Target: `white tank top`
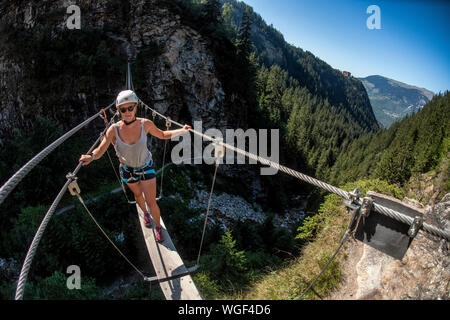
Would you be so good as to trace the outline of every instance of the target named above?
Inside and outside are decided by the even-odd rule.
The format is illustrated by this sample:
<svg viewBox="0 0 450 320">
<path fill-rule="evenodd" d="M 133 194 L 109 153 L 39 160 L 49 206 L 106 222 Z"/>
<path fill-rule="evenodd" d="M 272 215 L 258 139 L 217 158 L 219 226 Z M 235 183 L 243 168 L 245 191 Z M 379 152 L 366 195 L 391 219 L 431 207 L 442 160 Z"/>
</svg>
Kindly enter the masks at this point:
<svg viewBox="0 0 450 320">
<path fill-rule="evenodd" d="M 144 123 L 144 119 L 142 119 L 142 127 L 140 139 L 136 143 L 131 145 L 126 143 L 120 138 L 119 134 L 118 123 L 114 124 L 114 126 L 116 141 L 114 147 L 116 151 L 116 154 L 121 162 L 130 167 L 142 167 L 146 165 L 152 159 L 152 155 L 147 146 L 147 135 L 145 132 Z"/>
</svg>

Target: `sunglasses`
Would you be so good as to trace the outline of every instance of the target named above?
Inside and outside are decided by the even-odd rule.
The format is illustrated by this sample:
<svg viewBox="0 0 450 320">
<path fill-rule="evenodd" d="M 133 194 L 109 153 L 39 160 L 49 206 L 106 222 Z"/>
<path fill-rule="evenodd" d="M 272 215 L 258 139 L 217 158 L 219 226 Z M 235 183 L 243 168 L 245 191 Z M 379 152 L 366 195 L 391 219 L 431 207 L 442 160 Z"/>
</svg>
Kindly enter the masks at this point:
<svg viewBox="0 0 450 320">
<path fill-rule="evenodd" d="M 135 106 L 136 105 L 131 105 L 133 106 L 129 106 L 128 108 L 120 108 L 120 112 L 123 113 L 124 113 L 128 110 L 130 112 L 132 112 L 134 110 Z"/>
</svg>

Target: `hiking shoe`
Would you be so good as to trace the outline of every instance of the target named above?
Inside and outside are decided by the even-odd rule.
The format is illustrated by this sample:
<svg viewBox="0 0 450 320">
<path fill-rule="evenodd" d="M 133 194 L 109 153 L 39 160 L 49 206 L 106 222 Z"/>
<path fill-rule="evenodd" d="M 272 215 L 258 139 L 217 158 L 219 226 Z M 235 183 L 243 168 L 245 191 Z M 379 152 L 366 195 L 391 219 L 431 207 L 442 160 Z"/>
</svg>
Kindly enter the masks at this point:
<svg viewBox="0 0 450 320">
<path fill-rule="evenodd" d="M 144 216 L 145 227 L 150 228 L 152 227 L 152 223 L 151 220 L 150 215 L 147 211 L 146 213 L 145 211 Z"/>
<path fill-rule="evenodd" d="M 156 233 L 156 240 L 159 242 L 163 242 L 164 240 L 162 233 L 162 228 L 161 226 L 157 226 L 155 229 Z"/>
</svg>

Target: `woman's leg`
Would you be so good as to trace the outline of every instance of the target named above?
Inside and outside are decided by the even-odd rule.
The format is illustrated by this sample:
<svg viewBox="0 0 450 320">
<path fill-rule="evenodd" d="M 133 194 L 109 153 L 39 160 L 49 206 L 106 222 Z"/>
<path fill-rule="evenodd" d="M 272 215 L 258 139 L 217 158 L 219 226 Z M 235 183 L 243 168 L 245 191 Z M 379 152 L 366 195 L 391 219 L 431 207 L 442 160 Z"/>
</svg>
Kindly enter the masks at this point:
<svg viewBox="0 0 450 320">
<path fill-rule="evenodd" d="M 150 213 L 152 216 L 156 226 L 160 226 L 160 210 L 158 204 L 157 206 L 156 197 L 156 178 L 154 178 L 150 180 L 141 180 L 141 187 L 143 192 L 145 196 L 145 200 L 147 203 L 150 209 Z"/>
<path fill-rule="evenodd" d="M 137 181 L 139 182 L 131 183 L 127 183 L 128 186 L 133 193 L 136 201 L 141 209 L 144 213 L 148 211 L 147 210 L 143 193 L 141 186 L 141 181 Z"/>
</svg>

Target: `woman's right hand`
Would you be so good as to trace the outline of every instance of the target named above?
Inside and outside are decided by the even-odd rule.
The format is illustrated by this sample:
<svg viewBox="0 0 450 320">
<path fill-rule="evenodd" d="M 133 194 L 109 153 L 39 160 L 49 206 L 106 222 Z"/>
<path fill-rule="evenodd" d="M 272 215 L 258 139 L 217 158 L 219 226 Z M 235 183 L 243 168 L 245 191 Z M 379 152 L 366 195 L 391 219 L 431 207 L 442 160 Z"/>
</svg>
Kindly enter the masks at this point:
<svg viewBox="0 0 450 320">
<path fill-rule="evenodd" d="M 81 155 L 80 160 L 79 158 L 79 162 L 83 162 L 82 164 L 83 166 L 88 165 L 91 161 L 92 163 L 93 157 L 90 155 Z"/>
</svg>

